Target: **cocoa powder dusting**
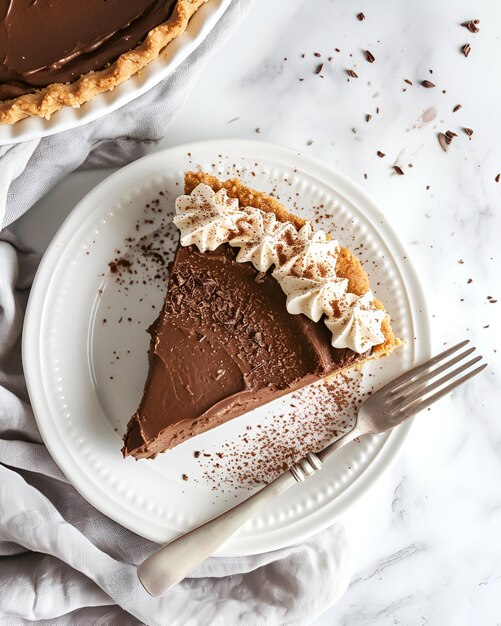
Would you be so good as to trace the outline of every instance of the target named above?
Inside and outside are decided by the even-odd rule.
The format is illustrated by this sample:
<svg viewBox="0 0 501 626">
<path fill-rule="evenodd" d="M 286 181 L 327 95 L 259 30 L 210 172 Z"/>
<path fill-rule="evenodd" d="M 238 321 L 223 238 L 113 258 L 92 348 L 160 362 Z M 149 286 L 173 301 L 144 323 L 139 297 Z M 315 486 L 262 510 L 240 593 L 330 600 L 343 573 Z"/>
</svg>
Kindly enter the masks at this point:
<svg viewBox="0 0 501 626">
<path fill-rule="evenodd" d="M 137 220 L 134 228 L 135 236 L 130 236 L 125 239 L 121 250 L 115 250 L 117 256 L 107 264 L 115 282 L 126 290 L 133 285 L 144 284 L 162 288 L 168 276 L 168 264 L 173 255 L 178 236 L 177 230 L 172 222 L 172 210 L 166 210 L 166 192 L 159 191 L 158 196 L 147 202 L 144 206 L 143 212 Z"/>
<path fill-rule="evenodd" d="M 367 395 L 361 392 L 362 374 L 357 369 L 334 377 L 331 381 L 324 381 L 293 393 L 286 409 L 273 416 L 268 416 L 255 425 L 242 427 L 242 432 L 232 439 L 221 444 L 221 448 L 210 455 L 205 453 L 196 456 L 203 473 L 203 478 L 211 485 L 213 490 L 224 492 L 225 488 L 238 488 L 253 489 L 258 485 L 266 484 L 311 451 L 317 451 L 352 428 L 358 408 Z"/>
</svg>

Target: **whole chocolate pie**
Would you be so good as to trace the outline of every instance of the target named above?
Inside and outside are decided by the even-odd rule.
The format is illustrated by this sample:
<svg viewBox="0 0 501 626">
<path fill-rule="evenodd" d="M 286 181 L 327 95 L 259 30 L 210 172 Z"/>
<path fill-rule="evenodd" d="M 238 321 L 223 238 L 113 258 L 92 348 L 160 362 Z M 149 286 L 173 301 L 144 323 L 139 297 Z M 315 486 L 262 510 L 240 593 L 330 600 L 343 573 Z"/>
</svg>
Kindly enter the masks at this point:
<svg viewBox="0 0 501 626">
<path fill-rule="evenodd" d="M 63 106 L 78 107 L 96 95 L 112 89 L 135 74 L 156 58 L 167 44 L 185 31 L 191 17 L 206 0 L 0 0 L 0 123 L 10 124 L 29 116 L 49 117 Z"/>
<path fill-rule="evenodd" d="M 285 394 L 373 358 L 387 355 L 401 343 L 394 335 L 385 308 L 372 294 L 367 275 L 356 257 L 323 231 L 315 231 L 310 223 L 290 213 L 275 199 L 248 188 L 235 179 L 223 182 L 208 174 L 188 172 L 185 176 L 185 194 L 177 199 L 175 222 L 180 231 L 180 241 L 170 272 L 163 309 L 150 329 L 149 372 L 140 406 L 129 422 L 124 439 L 123 455 L 149 459 L 193 436 L 208 430 Z"/>
</svg>

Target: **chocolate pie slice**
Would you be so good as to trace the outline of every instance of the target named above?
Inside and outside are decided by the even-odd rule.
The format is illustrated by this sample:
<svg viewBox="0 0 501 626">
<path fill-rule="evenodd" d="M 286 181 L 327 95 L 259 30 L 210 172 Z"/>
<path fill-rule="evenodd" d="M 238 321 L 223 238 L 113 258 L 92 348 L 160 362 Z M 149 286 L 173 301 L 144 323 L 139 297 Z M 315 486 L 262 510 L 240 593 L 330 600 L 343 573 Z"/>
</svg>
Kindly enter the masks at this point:
<svg viewBox="0 0 501 626">
<path fill-rule="evenodd" d="M 290 213 L 275 199 L 246 187 L 237 179 L 222 181 L 201 172 L 185 174 L 185 194 L 177 199 L 175 223 L 180 230 L 180 240 L 170 272 L 163 309 L 150 329 L 149 372 L 139 408 L 129 422 L 122 452 L 137 459 L 151 458 L 191 437 L 215 427 L 285 394 L 373 358 L 387 355 L 401 343 L 392 332 L 389 318 L 383 306 L 372 294 L 367 275 L 356 257 L 322 231 L 315 231 L 309 223 Z"/>
<path fill-rule="evenodd" d="M 158 56 L 168 43 L 185 31 L 191 17 L 206 0 L 53 0 L 0 0 L 0 124 L 11 124 L 29 116 L 49 117 L 63 106 L 78 107 L 98 94 L 112 89 L 138 72 Z"/>
</svg>

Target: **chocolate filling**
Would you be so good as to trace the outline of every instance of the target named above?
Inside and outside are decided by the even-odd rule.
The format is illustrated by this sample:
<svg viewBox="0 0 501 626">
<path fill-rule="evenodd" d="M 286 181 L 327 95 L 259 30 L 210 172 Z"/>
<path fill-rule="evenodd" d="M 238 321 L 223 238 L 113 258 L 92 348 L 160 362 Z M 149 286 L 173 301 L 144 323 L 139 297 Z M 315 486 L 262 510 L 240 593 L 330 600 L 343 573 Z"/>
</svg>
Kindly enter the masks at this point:
<svg viewBox="0 0 501 626">
<path fill-rule="evenodd" d="M 213 252 L 200 253 L 195 247 L 179 247 L 172 266 L 163 311 L 149 330 L 152 337 L 149 355 L 150 368 L 142 400 L 138 410 L 129 422 L 123 449 L 124 456 L 132 455 L 137 459 L 150 457 L 291 391 L 295 390 L 368 356 L 369 352 L 361 355 L 347 349 L 339 350 L 331 347 L 331 333 L 322 321 L 316 323 L 303 315 L 292 315 L 287 312 L 285 294 L 270 273 L 260 273 L 249 263 L 236 263 L 236 251 L 225 243 Z"/>
<path fill-rule="evenodd" d="M 176 0 L 44 0 L 0 0 L 0 101 L 10 99 L 46 86 L 51 83 L 72 82 L 88 72 L 102 69 L 108 64 L 113 62 L 123 53 L 139 45 L 151 29 L 164 22 L 171 16 Z"/>
</svg>

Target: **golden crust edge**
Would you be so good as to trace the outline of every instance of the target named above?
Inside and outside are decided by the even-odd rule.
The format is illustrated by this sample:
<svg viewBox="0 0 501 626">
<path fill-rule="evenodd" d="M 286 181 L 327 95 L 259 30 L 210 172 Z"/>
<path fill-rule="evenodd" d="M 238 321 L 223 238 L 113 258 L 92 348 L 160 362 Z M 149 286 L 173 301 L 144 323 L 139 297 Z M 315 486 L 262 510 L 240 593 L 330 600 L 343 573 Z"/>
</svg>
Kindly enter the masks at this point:
<svg viewBox="0 0 501 626">
<path fill-rule="evenodd" d="M 252 206 L 267 212 L 273 212 L 280 221 L 291 221 L 298 230 L 305 224 L 305 220 L 287 211 L 283 205 L 273 197 L 244 185 L 238 178 L 234 178 L 222 181 L 216 177 L 201 171 L 186 171 L 184 179 L 184 192 L 190 194 L 197 185 L 201 183 L 207 184 L 216 192 L 224 187 L 229 197 L 238 199 L 239 203 L 244 206 Z M 359 260 L 349 249 L 342 247 L 336 267 L 336 271 L 340 277 L 349 279 L 349 291 L 359 296 L 364 294 L 370 287 L 369 279 Z M 386 313 L 381 328 L 385 338 L 384 342 L 374 347 L 370 357 L 359 363 L 363 363 L 368 360 L 385 356 L 403 344 L 402 340 L 396 337 L 392 329 L 389 315 L 380 300 L 375 299 L 375 306 Z M 337 373 L 349 368 L 344 368 Z"/>
<path fill-rule="evenodd" d="M 41 117 L 49 119 L 51 115 L 67 105 L 77 108 L 97 95 L 111 90 L 137 73 L 157 57 L 170 42 L 185 31 L 192 16 L 207 0 L 178 0 L 171 16 L 168 20 L 151 30 L 141 44 L 132 50 L 124 53 L 114 62 L 103 70 L 87 73 L 72 83 L 54 83 L 34 93 L 22 95 L 10 100 L 0 101 L 0 124 L 13 124 L 27 117 Z"/>
</svg>

